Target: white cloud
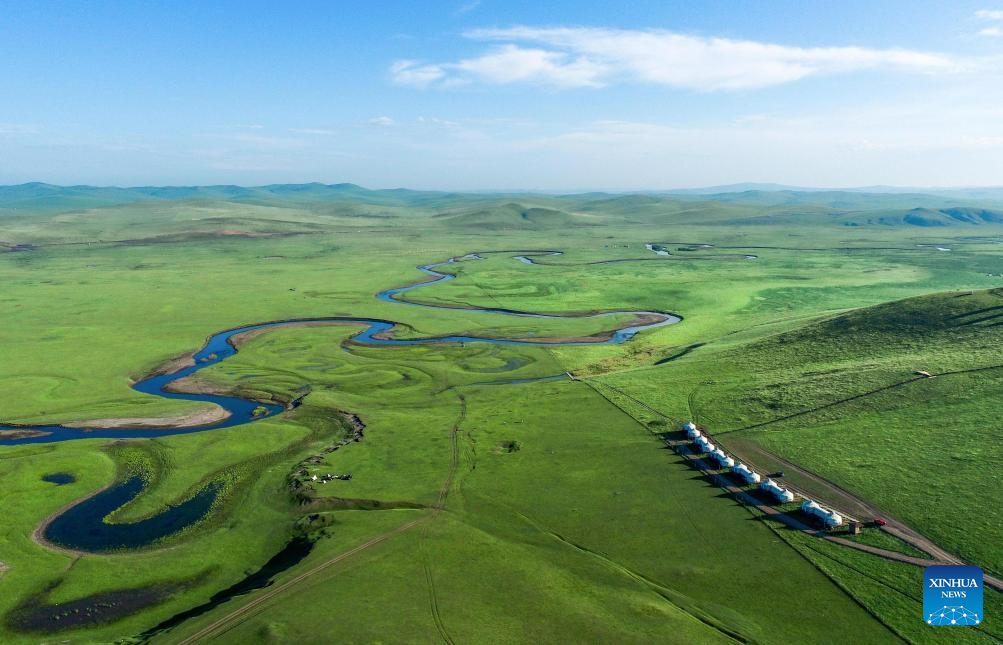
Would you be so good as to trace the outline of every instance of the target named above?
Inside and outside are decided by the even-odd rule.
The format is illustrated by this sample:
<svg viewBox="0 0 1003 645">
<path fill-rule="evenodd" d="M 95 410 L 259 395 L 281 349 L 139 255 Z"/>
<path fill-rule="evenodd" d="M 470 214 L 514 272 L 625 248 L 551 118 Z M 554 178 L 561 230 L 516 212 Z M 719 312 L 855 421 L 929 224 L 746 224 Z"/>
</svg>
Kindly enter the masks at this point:
<svg viewBox="0 0 1003 645">
<path fill-rule="evenodd" d="M 400 84 L 424 87 L 440 82 L 449 85 L 461 84 L 477 81 L 494 84 L 529 83 L 566 87 L 597 87 L 603 84 L 598 79 L 605 71 L 602 65 L 581 57 L 573 59 L 565 53 L 535 48 L 525 48 L 507 44 L 492 49 L 479 57 L 461 60 L 455 63 L 435 64 L 422 64 L 412 61 L 397 62 L 392 69 L 395 81 Z"/>
<path fill-rule="evenodd" d="M 975 15 L 978 19 L 990 21 L 1003 21 L 1003 10 L 980 10 L 975 12 Z"/>
<path fill-rule="evenodd" d="M 994 26 L 983 29 L 977 33 L 981 36 L 990 37 L 999 37 L 1003 36 L 1003 28 Z"/>
<path fill-rule="evenodd" d="M 441 80 L 446 76 L 446 71 L 439 65 L 425 65 L 413 60 L 400 60 L 393 63 L 390 70 L 393 80 L 399 84 L 417 86 L 422 87 Z"/>
<path fill-rule="evenodd" d="M 456 11 L 457 14 L 465 14 L 470 12 L 478 8 L 481 4 L 481 0 L 472 0 L 461 5 Z"/>
<path fill-rule="evenodd" d="M 705 91 L 751 89 L 783 84 L 818 75 L 876 69 L 925 73 L 949 72 L 961 68 L 959 63 L 946 55 L 903 49 L 878 49 L 858 47 L 794 47 L 754 41 L 700 37 L 659 30 L 625 30 L 594 28 L 547 28 L 519 27 L 504 29 L 480 29 L 466 33 L 467 38 L 500 43 L 478 56 L 453 62 L 427 63 L 409 60 L 395 62 L 390 71 L 396 83 L 420 87 L 453 85 L 477 82 L 491 84 L 529 83 L 560 88 L 599 87 L 620 82 L 634 82 Z"/>
<path fill-rule="evenodd" d="M 387 127 L 395 125 L 396 121 L 390 117 L 386 116 L 380 116 L 370 119 L 368 122 L 369 124 L 378 126 Z"/>
<path fill-rule="evenodd" d="M 503 45 L 480 57 L 464 60 L 454 66 L 455 71 L 489 82 L 498 83 L 529 82 L 571 87 L 580 86 L 597 86 L 601 84 L 598 79 L 605 72 L 602 64 L 593 62 L 585 57 L 571 58 L 565 53 L 532 48 L 523 48 L 512 45 Z"/>
</svg>

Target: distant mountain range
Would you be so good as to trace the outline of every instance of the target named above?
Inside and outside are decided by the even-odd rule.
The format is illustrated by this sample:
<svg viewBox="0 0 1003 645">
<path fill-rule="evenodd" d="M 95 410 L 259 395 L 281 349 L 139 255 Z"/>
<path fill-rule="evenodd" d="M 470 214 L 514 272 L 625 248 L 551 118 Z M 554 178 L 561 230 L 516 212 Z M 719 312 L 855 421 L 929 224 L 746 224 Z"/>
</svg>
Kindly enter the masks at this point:
<svg viewBox="0 0 1003 645">
<path fill-rule="evenodd" d="M 861 187 L 837 188 L 823 188 L 798 186 L 769 183 L 739 183 L 716 186 L 658 191 L 658 194 L 677 195 L 696 195 L 703 196 L 758 192 L 787 192 L 816 194 L 821 193 L 855 193 L 897 195 L 907 194 L 940 196 L 967 199 L 1003 199 L 1003 187 L 967 187 L 945 188 L 884 186 L 880 185 Z"/>
<path fill-rule="evenodd" d="M 583 218 L 575 213 L 625 217 L 637 221 L 742 221 L 748 223 L 835 223 L 849 226 L 878 225 L 948 226 L 966 224 L 1003 223 L 1003 188 L 911 189 L 880 187 L 839 190 L 745 183 L 696 189 L 626 193 L 598 192 L 567 194 L 481 192 L 461 193 L 399 189 L 372 190 L 350 183 L 277 184 L 249 187 L 233 185 L 109 187 L 61 186 L 38 182 L 0 187 L 0 213 L 13 214 L 52 213 L 144 203 L 196 201 L 244 203 L 266 205 L 296 205 L 309 208 L 346 204 L 386 207 L 419 207 L 431 213 L 490 228 L 509 225 L 536 226 L 566 225 Z"/>
<path fill-rule="evenodd" d="M 328 184 L 317 183 L 299 184 L 279 184 L 251 187 L 232 185 L 186 186 L 100 187 L 83 185 L 63 186 L 35 182 L 17 185 L 0 186 L 0 208 L 36 211 L 53 211 L 111 206 L 154 200 L 164 201 L 203 200 L 269 203 L 278 200 L 289 202 L 318 202 L 336 200 L 349 200 L 357 202 L 392 205 L 410 205 L 431 197 L 440 198 L 450 193 L 407 190 L 403 189 L 371 190 L 350 183 Z"/>
</svg>

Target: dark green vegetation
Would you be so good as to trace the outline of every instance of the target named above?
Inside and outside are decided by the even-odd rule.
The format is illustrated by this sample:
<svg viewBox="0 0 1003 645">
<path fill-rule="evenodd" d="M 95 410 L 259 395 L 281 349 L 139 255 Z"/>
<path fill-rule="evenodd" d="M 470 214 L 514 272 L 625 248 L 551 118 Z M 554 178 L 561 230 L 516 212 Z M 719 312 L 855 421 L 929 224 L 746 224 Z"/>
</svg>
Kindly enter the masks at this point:
<svg viewBox="0 0 1003 645">
<path fill-rule="evenodd" d="M 282 328 L 244 338 L 240 353 L 185 385 L 303 403 L 290 412 L 245 426 L 189 435 L 118 443 L 101 440 L 0 447 L 5 522 L 0 523 L 0 640 L 93 642 L 140 636 L 167 643 L 206 634 L 224 642 L 570 642 L 878 642 L 946 639 L 918 623 L 921 570 L 784 529 L 730 498 L 652 436 L 693 416 L 723 443 L 765 469 L 790 460 L 852 491 L 972 563 L 1003 574 L 998 502 L 1000 346 L 1003 323 L 1003 228 L 994 218 L 1003 202 L 963 195 L 763 192 L 723 195 L 455 195 L 312 185 L 258 188 L 98 189 L 31 186 L 0 189 L 0 352 L 0 422 L 30 423 L 185 417 L 207 411 L 202 405 L 144 396 L 127 388 L 130 381 L 200 346 L 209 333 L 253 322 L 321 316 L 367 316 L 401 321 L 404 335 L 465 334 L 503 338 L 589 336 L 624 323 L 618 319 L 537 319 L 406 306 L 374 300 L 375 292 L 420 279 L 414 266 L 479 250 L 487 259 L 455 264 L 456 280 L 412 294 L 427 303 L 551 312 L 650 309 L 678 312 L 685 320 L 617 346 L 526 347 L 483 344 L 373 347 L 346 343 L 356 326 Z M 81 555 L 41 544 L 39 528 L 68 505 L 142 472 L 144 492 L 103 519 L 111 525 L 143 522 L 219 486 L 212 506 L 200 520 L 141 548 Z M 983 629 L 951 632 L 952 643 L 1003 636 L 988 619 Z M 867 532 L 859 541 L 908 552 L 908 547 L 883 533 Z M 529 266 L 510 257 L 525 249 L 561 249 Z M 295 539 L 313 541 L 310 551 L 290 559 L 277 556 Z M 987 616 L 999 615 L 999 594 L 987 590 Z M 42 478 L 67 473 L 75 479 L 58 487 Z M 505 384 L 566 373 L 579 378 Z M 619 390 L 641 403 L 627 404 L 608 392 Z"/>
</svg>

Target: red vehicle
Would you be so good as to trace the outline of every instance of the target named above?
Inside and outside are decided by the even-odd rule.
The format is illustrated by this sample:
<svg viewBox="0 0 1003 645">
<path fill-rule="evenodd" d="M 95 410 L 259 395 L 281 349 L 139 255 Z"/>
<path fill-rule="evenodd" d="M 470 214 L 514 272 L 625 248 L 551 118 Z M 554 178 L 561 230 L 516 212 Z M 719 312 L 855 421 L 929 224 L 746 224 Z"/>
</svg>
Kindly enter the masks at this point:
<svg viewBox="0 0 1003 645">
<path fill-rule="evenodd" d="M 873 524 L 878 527 L 885 526 L 888 522 L 884 519 L 879 517 L 873 520 Z"/>
</svg>

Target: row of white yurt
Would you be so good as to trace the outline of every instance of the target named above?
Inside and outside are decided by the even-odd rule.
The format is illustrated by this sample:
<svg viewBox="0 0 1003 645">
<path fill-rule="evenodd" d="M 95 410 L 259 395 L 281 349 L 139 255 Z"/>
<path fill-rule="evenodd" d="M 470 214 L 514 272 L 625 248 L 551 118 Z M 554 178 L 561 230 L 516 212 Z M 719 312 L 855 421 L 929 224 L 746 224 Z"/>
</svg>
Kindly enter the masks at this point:
<svg viewBox="0 0 1003 645">
<path fill-rule="evenodd" d="M 792 492 L 768 478 L 763 482 L 760 475 L 741 462 L 737 464 L 734 460 L 721 450 L 715 447 L 697 428 L 693 422 L 686 422 L 683 427 L 687 434 L 702 451 L 708 454 L 723 467 L 731 468 L 732 472 L 740 477 L 749 484 L 759 484 L 760 489 L 772 495 L 778 500 L 785 503 L 793 501 L 794 497 Z M 801 511 L 820 519 L 828 527 L 840 526 L 843 522 L 843 518 L 836 512 L 822 507 L 814 501 L 806 500 L 801 505 Z"/>
</svg>

